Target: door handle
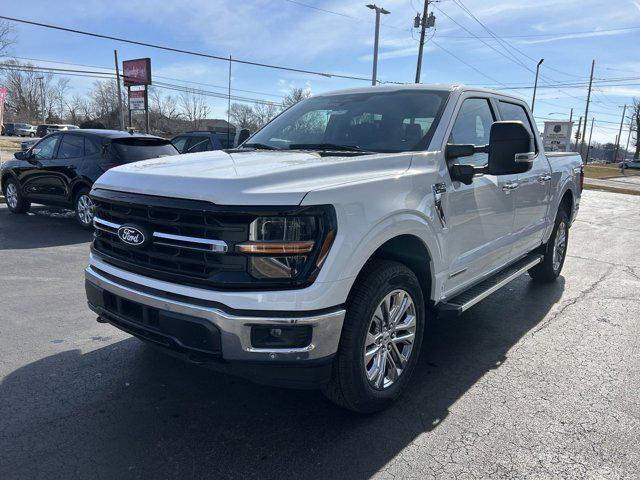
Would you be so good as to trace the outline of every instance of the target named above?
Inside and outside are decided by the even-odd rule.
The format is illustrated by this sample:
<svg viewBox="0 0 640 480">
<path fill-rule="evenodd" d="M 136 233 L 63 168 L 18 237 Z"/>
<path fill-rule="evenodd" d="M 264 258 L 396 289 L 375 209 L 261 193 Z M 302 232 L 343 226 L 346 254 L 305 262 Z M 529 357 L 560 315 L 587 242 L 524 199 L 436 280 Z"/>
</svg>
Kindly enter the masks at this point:
<svg viewBox="0 0 640 480">
<path fill-rule="evenodd" d="M 552 176 L 548 174 L 544 174 L 538 177 L 538 181 L 541 183 L 546 183 L 546 182 L 551 180 Z"/>
<path fill-rule="evenodd" d="M 508 183 L 503 185 L 502 188 L 503 192 L 507 193 L 505 194 L 509 194 L 512 192 L 511 191 L 515 190 L 519 187 L 519 183 L 518 182 L 514 182 L 512 183 Z"/>
</svg>

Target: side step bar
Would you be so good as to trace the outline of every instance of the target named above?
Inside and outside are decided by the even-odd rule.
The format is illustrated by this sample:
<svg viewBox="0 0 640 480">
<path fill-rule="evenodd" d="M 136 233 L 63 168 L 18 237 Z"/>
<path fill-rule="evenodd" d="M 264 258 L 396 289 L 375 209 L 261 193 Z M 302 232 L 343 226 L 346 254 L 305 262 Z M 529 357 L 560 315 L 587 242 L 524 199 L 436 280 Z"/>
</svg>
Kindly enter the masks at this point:
<svg viewBox="0 0 640 480">
<path fill-rule="evenodd" d="M 532 253 L 512 264 L 495 274 L 491 277 L 481 282 L 445 302 L 438 305 L 437 308 L 440 315 L 454 316 L 459 315 L 504 286 L 527 271 L 544 260 L 542 255 Z"/>
</svg>

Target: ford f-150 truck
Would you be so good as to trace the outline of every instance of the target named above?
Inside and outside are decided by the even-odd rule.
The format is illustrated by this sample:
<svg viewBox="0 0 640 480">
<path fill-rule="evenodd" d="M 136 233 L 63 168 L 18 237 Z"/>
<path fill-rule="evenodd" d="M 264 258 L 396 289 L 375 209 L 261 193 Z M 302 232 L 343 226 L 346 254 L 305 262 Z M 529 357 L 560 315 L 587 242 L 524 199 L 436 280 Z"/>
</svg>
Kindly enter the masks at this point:
<svg viewBox="0 0 640 480">
<path fill-rule="evenodd" d="M 187 359 L 264 383 L 322 390 L 336 403 L 360 413 L 385 409 L 406 387 L 416 364 L 426 324 L 433 315 L 458 315 L 526 271 L 535 282 L 551 282 L 559 276 L 565 259 L 569 228 L 578 210 L 582 184 L 582 160 L 574 153 L 545 155 L 533 117 L 524 101 L 497 92 L 461 86 L 420 85 L 372 87 L 318 95 L 290 107 L 236 149 L 171 156 L 111 168 L 97 180 L 91 193 L 95 206 L 95 234 L 85 279 L 89 305 L 99 319 Z"/>
</svg>

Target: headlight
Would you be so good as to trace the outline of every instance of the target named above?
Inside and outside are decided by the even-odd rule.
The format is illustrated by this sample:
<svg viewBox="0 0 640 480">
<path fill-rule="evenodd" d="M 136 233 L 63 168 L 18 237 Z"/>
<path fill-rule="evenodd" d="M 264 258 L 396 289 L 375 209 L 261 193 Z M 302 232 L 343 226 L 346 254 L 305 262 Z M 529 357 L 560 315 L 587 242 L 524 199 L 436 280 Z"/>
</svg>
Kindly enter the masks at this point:
<svg viewBox="0 0 640 480">
<path fill-rule="evenodd" d="M 335 237 L 335 217 L 333 213 L 329 219 L 326 211 L 320 214 L 292 216 L 270 216 L 258 217 L 250 224 L 249 233 L 249 241 L 237 245 L 237 252 L 249 255 L 248 264 L 249 274 L 256 279 L 295 280 L 302 276 L 308 277 L 320 268 Z"/>
</svg>

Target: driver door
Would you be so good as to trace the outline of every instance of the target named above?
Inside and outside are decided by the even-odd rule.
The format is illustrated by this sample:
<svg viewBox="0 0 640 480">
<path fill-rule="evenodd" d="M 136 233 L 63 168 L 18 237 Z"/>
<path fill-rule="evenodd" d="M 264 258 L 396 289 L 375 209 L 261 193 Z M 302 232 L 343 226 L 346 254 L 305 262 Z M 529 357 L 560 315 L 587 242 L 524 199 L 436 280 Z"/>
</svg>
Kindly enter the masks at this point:
<svg viewBox="0 0 640 480">
<path fill-rule="evenodd" d="M 517 175 L 506 175 L 498 176 L 485 174 L 474 178 L 470 186 L 457 181 L 452 181 L 447 185 L 446 202 L 447 229 L 445 245 L 449 268 L 449 277 L 445 282 L 444 295 L 450 296 L 481 279 L 499 267 L 511 261 L 513 246 L 512 236 L 514 220 L 514 197 L 508 187 L 517 180 Z M 492 124 L 497 118 L 489 97 L 462 95 L 449 136 L 448 143 L 460 144 L 487 145 Z M 477 167 L 486 166 L 489 156 L 485 153 L 477 153 L 472 156 L 458 158 L 450 160 L 450 164 L 471 164 Z"/>
<path fill-rule="evenodd" d="M 23 187 L 23 191 L 27 199 L 35 201 L 48 199 L 49 183 L 48 179 L 50 175 L 49 168 L 56 154 L 60 138 L 60 135 L 53 135 L 45 138 L 36 144 L 29 152 L 29 156 L 28 161 L 34 166 L 23 173 L 21 180 Z"/>
</svg>

